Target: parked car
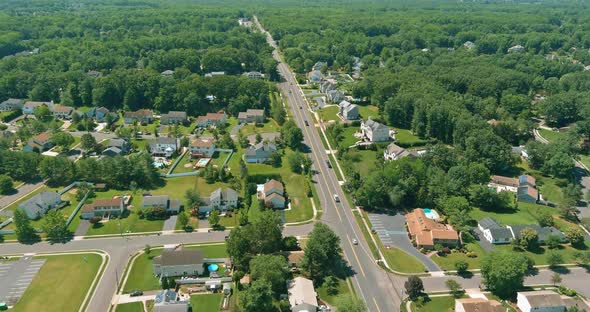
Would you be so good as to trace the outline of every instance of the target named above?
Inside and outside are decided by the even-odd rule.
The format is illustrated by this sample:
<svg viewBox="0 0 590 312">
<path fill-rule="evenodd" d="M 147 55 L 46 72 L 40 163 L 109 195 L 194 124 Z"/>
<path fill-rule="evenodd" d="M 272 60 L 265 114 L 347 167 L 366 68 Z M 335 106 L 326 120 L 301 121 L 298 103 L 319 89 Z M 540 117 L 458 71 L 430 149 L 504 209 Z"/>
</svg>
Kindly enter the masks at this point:
<svg viewBox="0 0 590 312">
<path fill-rule="evenodd" d="M 326 160 L 326 164 L 328 168 L 332 168 L 332 166 L 329 160 Z"/>
<path fill-rule="evenodd" d="M 131 297 L 142 296 L 143 294 L 143 292 L 139 290 L 135 290 L 131 292 L 130 295 Z"/>
</svg>

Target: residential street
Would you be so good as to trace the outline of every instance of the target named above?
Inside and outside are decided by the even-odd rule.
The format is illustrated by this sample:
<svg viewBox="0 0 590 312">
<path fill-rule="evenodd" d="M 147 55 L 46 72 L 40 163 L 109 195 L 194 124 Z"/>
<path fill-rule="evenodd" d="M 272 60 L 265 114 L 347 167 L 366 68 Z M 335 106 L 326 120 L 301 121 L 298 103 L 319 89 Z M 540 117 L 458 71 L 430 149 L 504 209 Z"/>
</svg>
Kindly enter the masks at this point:
<svg viewBox="0 0 590 312">
<path fill-rule="evenodd" d="M 44 181 L 40 181 L 36 183 L 28 183 L 24 184 L 18 188 L 14 194 L 4 196 L 0 197 L 0 214 L 2 214 L 3 210 L 14 202 L 16 201 L 44 185 Z"/>
</svg>

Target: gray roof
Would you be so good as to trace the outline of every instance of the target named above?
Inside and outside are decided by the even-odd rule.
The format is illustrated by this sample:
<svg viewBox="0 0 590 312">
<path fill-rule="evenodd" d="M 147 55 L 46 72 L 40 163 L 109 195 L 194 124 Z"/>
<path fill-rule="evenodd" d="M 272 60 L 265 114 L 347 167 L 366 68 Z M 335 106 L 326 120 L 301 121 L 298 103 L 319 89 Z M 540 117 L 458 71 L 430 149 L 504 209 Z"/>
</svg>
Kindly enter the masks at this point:
<svg viewBox="0 0 590 312">
<path fill-rule="evenodd" d="M 161 255 L 154 258 L 154 262 L 163 266 L 186 265 L 195 265 L 202 264 L 204 259 L 202 253 L 197 250 L 166 250 Z"/>
<path fill-rule="evenodd" d="M 181 118 L 185 118 L 187 117 L 187 113 L 182 111 L 170 111 L 166 114 L 162 115 L 162 117 L 172 117 Z"/>
<path fill-rule="evenodd" d="M 487 229 L 496 228 L 494 229 L 502 228 L 498 222 L 494 219 L 489 217 L 485 217 L 478 222 L 479 225 L 485 229 Z"/>
<path fill-rule="evenodd" d="M 271 153 L 276 151 L 277 149 L 276 145 L 271 143 L 267 143 L 261 142 L 253 146 L 248 147 L 246 151 L 246 156 L 256 156 L 257 154 L 257 150 L 261 150 L 265 152 Z"/>
<path fill-rule="evenodd" d="M 217 189 L 211 193 L 210 197 L 213 198 L 220 197 L 223 199 L 227 199 L 230 197 L 237 197 L 237 192 L 234 190 L 230 188 L 224 188 L 226 189 L 219 188 Z"/>
<path fill-rule="evenodd" d="M 392 143 L 387 146 L 387 152 L 389 153 L 393 153 L 397 155 L 406 150 L 405 149 L 405 148 L 399 146 L 393 143 Z"/>
<path fill-rule="evenodd" d="M 169 209 L 175 210 L 179 209 L 181 205 L 180 200 L 173 199 L 175 200 L 170 200 L 169 203 Z"/>
<path fill-rule="evenodd" d="M 247 109 L 246 113 L 250 116 L 264 116 L 264 109 Z"/>
<path fill-rule="evenodd" d="M 106 149 L 101 153 L 104 155 L 110 155 L 108 154 L 117 155 L 122 155 L 122 150 L 120 148 L 116 147 L 113 146 Z"/>
<path fill-rule="evenodd" d="M 156 206 L 162 206 L 166 207 L 168 204 L 169 196 L 167 195 L 159 195 L 155 196 L 144 196 L 143 199 L 143 205 Z"/>
<path fill-rule="evenodd" d="M 293 312 L 313 312 L 317 311 L 317 307 L 311 304 L 306 303 L 302 303 L 295 306 L 290 310 Z"/>
<path fill-rule="evenodd" d="M 525 228 L 530 228 L 534 230 L 538 233 L 539 241 L 545 241 L 549 235 L 559 236 L 562 240 L 565 238 L 565 235 L 554 227 L 542 227 L 538 225 L 534 224 L 530 224 L 528 225 L 510 225 L 515 236 L 519 236 L 522 230 L 527 229 Z"/>
<path fill-rule="evenodd" d="M 508 228 L 490 228 L 489 230 L 491 234 L 493 239 L 498 240 L 510 240 L 513 238 L 512 233 Z"/>
<path fill-rule="evenodd" d="M 121 148 L 129 143 L 123 139 L 119 138 L 114 138 L 109 141 L 109 147 L 116 147 Z"/>
<path fill-rule="evenodd" d="M 175 138 L 165 137 L 158 137 L 156 141 L 157 144 L 167 144 L 172 145 L 176 144 L 176 140 Z"/>
<path fill-rule="evenodd" d="M 372 129 L 373 131 L 382 128 L 388 128 L 388 127 L 384 125 L 369 118 L 369 119 L 364 122 L 364 125 Z"/>
<path fill-rule="evenodd" d="M 172 302 L 176 301 L 177 295 L 178 294 L 174 291 L 166 289 L 167 290 L 162 290 L 158 293 L 157 293 L 154 301 L 157 305 L 157 303 L 168 302 Z"/>
<path fill-rule="evenodd" d="M 520 292 L 517 293 L 526 297 L 532 309 L 538 308 L 549 307 L 557 307 L 561 306 L 565 307 L 564 303 L 560 295 L 552 291 L 546 290 L 542 291 L 538 291 Z"/>
<path fill-rule="evenodd" d="M 154 309 L 152 310 L 155 312 L 184 312 L 188 311 L 189 305 L 185 302 L 180 302 L 182 303 L 178 303 L 164 304 L 154 305 Z"/>
<path fill-rule="evenodd" d="M 57 193 L 49 191 L 45 191 L 36 195 L 24 202 L 19 205 L 19 209 L 24 210 L 29 218 L 34 218 L 40 214 L 44 214 L 48 208 L 50 206 L 61 201 L 61 196 Z"/>
</svg>

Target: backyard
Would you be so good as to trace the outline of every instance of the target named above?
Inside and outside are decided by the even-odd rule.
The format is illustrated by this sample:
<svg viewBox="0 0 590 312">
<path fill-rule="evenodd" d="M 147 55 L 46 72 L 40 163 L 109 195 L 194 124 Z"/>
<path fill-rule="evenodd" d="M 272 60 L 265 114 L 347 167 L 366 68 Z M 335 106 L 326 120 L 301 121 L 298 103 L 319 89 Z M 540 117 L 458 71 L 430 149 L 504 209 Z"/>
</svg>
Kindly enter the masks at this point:
<svg viewBox="0 0 590 312">
<path fill-rule="evenodd" d="M 153 258 L 161 254 L 163 249 L 159 248 L 153 248 L 148 255 L 143 253 L 136 258 L 131 268 L 126 282 L 122 290 L 126 293 L 136 290 L 148 291 L 149 290 L 157 290 L 161 288 L 158 279 L 154 274 L 152 263 Z M 214 245 L 185 246 L 186 249 L 199 250 L 202 252 L 204 257 L 215 258 L 220 258 L 227 257 L 227 254 L 225 244 L 217 244 Z"/>
<path fill-rule="evenodd" d="M 142 312 L 144 311 L 144 307 L 142 302 L 132 302 L 130 303 L 120 304 L 116 306 L 116 308 L 115 312 Z"/>
<path fill-rule="evenodd" d="M 241 131 L 243 135 L 249 135 L 259 133 L 263 133 L 278 132 L 280 131 L 280 127 L 273 118 L 268 118 L 266 122 L 262 124 L 254 125 L 256 124 L 246 124 L 242 127 L 240 131 Z"/>
<path fill-rule="evenodd" d="M 35 258 L 46 258 L 46 261 L 25 292 L 20 300 L 11 311 L 79 311 L 86 295 L 89 290 L 102 262 L 102 256 L 95 254 L 73 254 L 71 255 L 63 255 L 41 256 Z M 66 300 L 55 300 L 57 298 L 68 299 Z"/>
<path fill-rule="evenodd" d="M 209 294 L 192 295 L 190 301 L 192 308 L 192 312 L 215 312 L 221 310 L 221 305 L 223 298 L 223 294 L 219 293 L 212 294 L 208 293 Z"/>
</svg>

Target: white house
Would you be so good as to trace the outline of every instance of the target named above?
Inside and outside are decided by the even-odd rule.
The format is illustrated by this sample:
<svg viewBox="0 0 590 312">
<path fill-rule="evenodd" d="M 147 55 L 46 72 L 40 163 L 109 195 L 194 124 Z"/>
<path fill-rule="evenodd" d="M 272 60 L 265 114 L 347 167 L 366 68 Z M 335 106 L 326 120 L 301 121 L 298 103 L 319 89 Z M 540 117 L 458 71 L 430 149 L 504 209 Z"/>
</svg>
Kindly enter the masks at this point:
<svg viewBox="0 0 590 312">
<path fill-rule="evenodd" d="M 261 142 L 253 146 L 248 147 L 246 151 L 244 156 L 245 162 L 250 163 L 264 163 L 270 158 L 271 154 L 276 152 L 277 148 L 275 144 Z"/>
<path fill-rule="evenodd" d="M 143 196 L 142 209 L 155 208 L 160 208 L 164 209 L 169 213 L 175 214 L 180 212 L 180 207 L 181 205 L 179 200 L 170 199 L 168 195 L 158 195 L 154 196 Z"/>
<path fill-rule="evenodd" d="M 299 276 L 287 282 L 288 294 L 289 302 L 291 307 L 291 311 L 298 311 L 302 312 L 304 311 L 313 312 L 317 311 L 318 307 L 317 294 L 314 288 L 313 283 L 311 280 Z"/>
<path fill-rule="evenodd" d="M 514 46 L 513 46 L 508 49 L 508 53 L 521 53 L 525 51 L 525 47 L 524 47 L 521 45 L 516 45 Z"/>
<path fill-rule="evenodd" d="M 149 145 L 152 156 L 157 156 L 169 158 L 176 152 L 179 147 L 178 140 L 175 138 L 162 137 L 158 137 L 156 141 L 150 143 Z"/>
<path fill-rule="evenodd" d="M 511 242 L 513 238 L 513 235 L 511 230 L 505 226 L 501 226 L 497 221 L 489 217 L 486 217 L 478 222 L 478 226 L 479 230 L 483 233 L 485 239 L 489 242 L 495 244 L 506 244 Z"/>
<path fill-rule="evenodd" d="M 553 291 L 547 290 L 542 290 L 538 291 L 518 292 L 517 295 L 517 305 L 519 309 L 523 312 L 563 312 L 566 310 L 566 306 L 560 295 Z"/>
<path fill-rule="evenodd" d="M 177 276 L 195 276 L 202 275 L 204 270 L 203 264 L 204 260 L 202 253 L 197 250 L 190 250 L 179 249 L 175 250 L 164 250 L 161 255 L 154 258 L 153 261 L 153 265 L 154 273 L 158 276 L 176 277 Z"/>
<path fill-rule="evenodd" d="M 383 142 L 388 141 L 390 137 L 389 134 L 389 127 L 372 120 L 370 117 L 368 120 L 362 122 L 360 128 L 362 136 L 369 140 L 371 142 Z"/>
<path fill-rule="evenodd" d="M 234 190 L 230 188 L 222 189 L 223 188 L 218 188 L 210 194 L 209 198 L 203 198 L 201 206 L 199 208 L 199 212 L 202 213 L 213 211 L 211 210 L 216 209 L 223 211 L 228 211 L 226 210 L 237 208 L 238 202 L 238 193 Z"/>
<path fill-rule="evenodd" d="M 124 213 L 125 207 L 123 201 L 123 199 L 119 197 L 120 198 L 108 199 L 97 199 L 91 204 L 87 204 L 82 207 L 81 216 L 82 219 L 90 219 L 94 217 L 99 217 L 103 218 L 109 216 L 119 216 Z"/>
</svg>

